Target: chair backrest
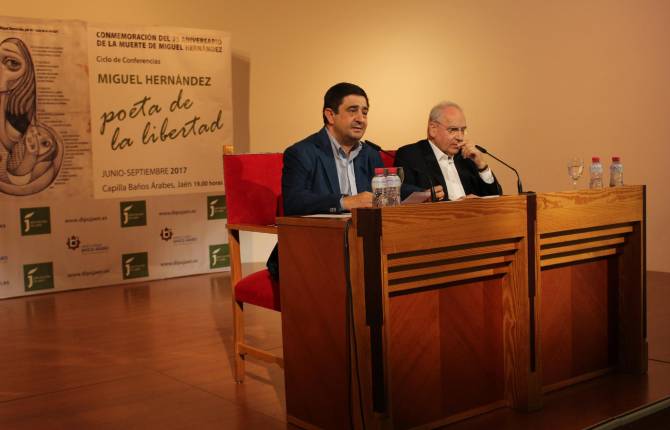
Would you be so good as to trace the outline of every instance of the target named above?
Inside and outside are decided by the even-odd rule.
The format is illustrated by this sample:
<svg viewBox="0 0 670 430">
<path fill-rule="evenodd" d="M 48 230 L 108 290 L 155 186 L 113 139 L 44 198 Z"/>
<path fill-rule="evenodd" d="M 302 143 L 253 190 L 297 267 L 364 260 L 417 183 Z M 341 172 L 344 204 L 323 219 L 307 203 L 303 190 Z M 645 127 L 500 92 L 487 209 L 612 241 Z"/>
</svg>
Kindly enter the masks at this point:
<svg viewBox="0 0 670 430">
<path fill-rule="evenodd" d="M 380 151 L 379 153 L 383 163 L 385 167 L 393 167 L 395 158 L 395 154 L 396 152 L 395 150 L 392 150 L 388 151 Z"/>
<path fill-rule="evenodd" d="M 283 209 L 281 191 L 281 176 L 283 164 L 283 155 L 279 153 L 267 153 L 263 154 L 248 154 L 224 155 L 224 175 L 228 220 L 228 224 L 274 225 L 277 217 L 283 215 Z"/>
</svg>

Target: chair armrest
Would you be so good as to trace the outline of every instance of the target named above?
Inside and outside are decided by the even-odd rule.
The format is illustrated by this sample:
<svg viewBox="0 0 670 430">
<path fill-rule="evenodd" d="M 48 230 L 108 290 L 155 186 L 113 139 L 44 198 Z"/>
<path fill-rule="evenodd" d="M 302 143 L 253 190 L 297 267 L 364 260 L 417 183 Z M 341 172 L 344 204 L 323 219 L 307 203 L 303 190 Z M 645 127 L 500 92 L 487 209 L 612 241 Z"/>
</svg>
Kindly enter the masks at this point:
<svg viewBox="0 0 670 430">
<path fill-rule="evenodd" d="M 263 233 L 276 234 L 278 233 L 278 229 L 277 225 L 265 225 L 243 224 L 227 224 L 227 229 L 230 230 L 245 231 Z"/>
</svg>

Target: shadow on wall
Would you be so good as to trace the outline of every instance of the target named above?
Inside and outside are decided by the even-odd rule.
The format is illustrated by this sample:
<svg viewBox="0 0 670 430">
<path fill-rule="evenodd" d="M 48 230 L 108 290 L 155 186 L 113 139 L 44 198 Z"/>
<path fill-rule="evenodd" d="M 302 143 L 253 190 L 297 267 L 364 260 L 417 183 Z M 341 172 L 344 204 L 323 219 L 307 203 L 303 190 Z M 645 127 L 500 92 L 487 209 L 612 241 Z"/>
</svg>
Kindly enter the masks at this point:
<svg viewBox="0 0 670 430">
<path fill-rule="evenodd" d="M 250 123 L 249 118 L 250 104 L 249 100 L 250 94 L 250 63 L 249 59 L 233 52 L 231 65 L 232 83 L 233 126 L 233 138 L 234 152 L 238 154 L 250 152 Z"/>
</svg>

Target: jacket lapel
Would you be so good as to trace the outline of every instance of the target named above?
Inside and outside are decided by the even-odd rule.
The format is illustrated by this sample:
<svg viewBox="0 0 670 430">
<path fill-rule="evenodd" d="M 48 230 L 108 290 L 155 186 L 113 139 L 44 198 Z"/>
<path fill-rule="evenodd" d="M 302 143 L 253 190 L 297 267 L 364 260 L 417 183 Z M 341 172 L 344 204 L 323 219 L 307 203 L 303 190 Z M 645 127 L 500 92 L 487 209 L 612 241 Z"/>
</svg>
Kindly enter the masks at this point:
<svg viewBox="0 0 670 430">
<path fill-rule="evenodd" d="M 441 185 L 446 195 L 447 190 L 446 183 L 441 170 L 434 153 L 432 149 L 428 140 L 423 140 L 421 146 L 423 158 L 426 164 L 426 173 L 430 175 L 430 179 L 433 183 L 433 185 Z"/>
<path fill-rule="evenodd" d="M 475 193 L 471 185 L 472 181 L 472 177 L 468 169 L 467 164 L 468 163 L 466 159 L 462 157 L 460 151 L 454 158 L 454 163 L 461 183 L 463 187 L 464 191 L 466 195 Z"/>
<path fill-rule="evenodd" d="M 331 192 L 336 193 L 341 193 L 338 180 L 337 171 L 330 141 L 325 127 L 318 132 L 317 153 L 324 167 L 330 186 Z"/>
<path fill-rule="evenodd" d="M 366 191 L 371 191 L 371 183 L 370 183 L 372 175 L 368 170 L 368 161 L 364 147 L 361 151 L 358 155 L 354 160 L 354 168 L 357 191 L 359 193 Z"/>
</svg>

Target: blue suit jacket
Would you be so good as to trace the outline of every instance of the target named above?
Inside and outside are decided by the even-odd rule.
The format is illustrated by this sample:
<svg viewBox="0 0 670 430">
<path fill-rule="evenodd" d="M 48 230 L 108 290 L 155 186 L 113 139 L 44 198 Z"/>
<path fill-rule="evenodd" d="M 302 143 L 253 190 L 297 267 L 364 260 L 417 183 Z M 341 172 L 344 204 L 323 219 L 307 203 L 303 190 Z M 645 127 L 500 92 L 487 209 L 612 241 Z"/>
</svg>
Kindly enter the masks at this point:
<svg viewBox="0 0 670 430">
<path fill-rule="evenodd" d="M 336 213 L 341 211 L 339 204 L 341 195 L 333 151 L 325 127 L 318 132 L 291 146 L 285 150 L 283 158 L 282 187 L 284 210 L 285 215 L 302 215 L 320 213 Z M 384 167 L 378 152 L 364 143 L 362 149 L 354 161 L 354 167 L 357 191 L 371 191 L 371 181 L 374 176 L 374 169 L 378 167 Z"/>
</svg>

